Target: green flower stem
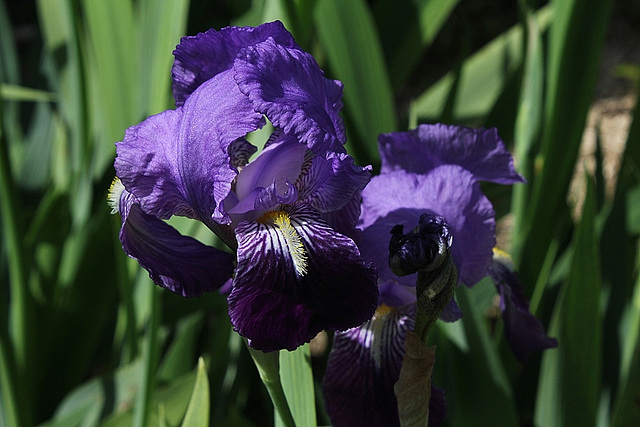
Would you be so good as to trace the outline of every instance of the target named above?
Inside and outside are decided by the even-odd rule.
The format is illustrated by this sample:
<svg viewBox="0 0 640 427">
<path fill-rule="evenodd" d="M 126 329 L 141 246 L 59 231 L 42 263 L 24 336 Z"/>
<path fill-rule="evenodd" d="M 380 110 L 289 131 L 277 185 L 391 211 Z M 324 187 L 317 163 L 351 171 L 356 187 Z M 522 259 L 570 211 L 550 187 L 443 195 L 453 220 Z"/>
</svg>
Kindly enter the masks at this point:
<svg viewBox="0 0 640 427">
<path fill-rule="evenodd" d="M 253 349 L 247 345 L 247 346 L 257 368 L 261 379 L 269 394 L 277 414 L 282 422 L 282 425 L 289 427 L 295 427 L 295 422 L 284 392 L 280 378 L 279 369 L 279 352 L 276 351 L 267 353 Z"/>
<path fill-rule="evenodd" d="M 133 426 L 138 427 L 144 427 L 148 425 L 150 408 L 151 397 L 155 384 L 155 375 L 158 362 L 158 331 L 160 323 L 160 288 L 155 285 L 148 284 L 151 310 L 144 349 L 144 363 L 145 365 L 137 397 L 134 413 L 134 419 Z"/>
<path fill-rule="evenodd" d="M 436 321 L 453 296 L 458 276 L 456 268 L 453 262 L 452 256 L 448 255 L 446 259 L 440 267 L 433 271 L 419 270 L 416 285 L 416 291 L 418 296 L 416 320 L 414 331 L 421 340 L 426 343 L 429 331 Z"/>
</svg>

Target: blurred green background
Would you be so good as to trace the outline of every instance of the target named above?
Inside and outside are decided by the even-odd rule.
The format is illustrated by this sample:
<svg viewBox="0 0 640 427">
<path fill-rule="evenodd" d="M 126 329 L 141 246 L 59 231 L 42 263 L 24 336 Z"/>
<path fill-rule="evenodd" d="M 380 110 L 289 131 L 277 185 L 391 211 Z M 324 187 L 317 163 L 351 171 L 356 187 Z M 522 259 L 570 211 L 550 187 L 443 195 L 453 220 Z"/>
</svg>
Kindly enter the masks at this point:
<svg viewBox="0 0 640 427">
<path fill-rule="evenodd" d="M 0 426 L 271 425 L 275 422 L 271 402 L 241 338 L 231 331 L 224 295 L 185 300 L 153 285 L 144 270 L 123 254 L 118 239 L 119 217 L 110 216 L 105 197 L 113 176 L 114 142 L 121 140 L 126 128 L 163 109 L 173 108 L 170 87 L 171 52 L 182 36 L 229 25 L 253 25 L 281 19 L 302 47 L 314 55 L 328 77 L 343 81 L 348 148 L 359 163 L 378 167 L 377 134 L 438 122 L 497 128 L 516 158 L 517 169 L 529 182 L 512 188 L 484 186 L 497 211 L 499 245 L 513 255 L 532 309 L 561 344 L 558 349 L 535 355 L 523 366 L 509 353 L 495 309 L 494 288 L 485 282 L 455 294 L 466 317 L 453 324 L 440 324 L 430 338 L 438 345 L 434 382 L 446 390 L 449 409 L 446 425 L 640 426 L 640 293 L 638 243 L 640 228 L 640 125 L 636 105 L 640 74 L 640 2 L 636 0 L 560 0 L 552 2 L 517 0 L 60 0 L 0 1 L 0 303 Z M 303 377 L 283 376 L 284 388 L 312 390 L 294 404 L 294 417 L 329 425 L 321 395 L 321 380 L 328 347 L 319 341 L 301 369 Z M 210 235 L 177 219 L 175 225 L 209 243 L 215 243 Z"/>
</svg>

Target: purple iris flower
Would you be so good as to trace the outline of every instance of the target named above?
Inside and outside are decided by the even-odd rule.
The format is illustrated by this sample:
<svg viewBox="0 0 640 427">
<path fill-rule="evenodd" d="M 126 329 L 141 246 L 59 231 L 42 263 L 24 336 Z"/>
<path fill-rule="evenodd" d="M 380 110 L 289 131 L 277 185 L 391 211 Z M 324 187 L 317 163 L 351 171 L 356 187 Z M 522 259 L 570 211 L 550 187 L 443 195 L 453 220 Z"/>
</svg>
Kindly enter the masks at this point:
<svg viewBox="0 0 640 427">
<path fill-rule="evenodd" d="M 480 181 L 508 184 L 525 182 L 515 170 L 512 158 L 495 130 L 439 125 L 420 125 L 413 131 L 386 134 L 379 136 L 379 147 L 382 161 L 381 174 L 374 177 L 363 192 L 362 211 L 358 225 L 363 234 L 362 256 L 378 268 L 379 306 L 373 318 L 364 325 L 345 332 L 336 333 L 324 380 L 327 409 L 335 425 L 353 425 L 390 426 L 398 424 L 398 411 L 393 386 L 398 379 L 403 358 L 406 333 L 414 328 L 416 308 L 416 274 L 396 276 L 389 265 L 390 231 L 398 225 L 410 231 L 422 221 L 443 222 L 450 234 L 450 252 L 458 274 L 458 283 L 472 286 L 490 273 L 495 243 L 495 213 L 490 202 L 481 190 Z M 510 314 L 514 305 L 510 300 L 503 304 L 506 330 L 515 332 L 531 323 L 532 316 L 523 304 L 518 304 L 517 315 Z M 525 351 L 550 347 L 552 343 L 538 329 L 535 334 L 514 333 L 509 341 Z M 432 386 L 430 405 L 430 425 L 439 425 L 447 411 L 443 391 Z M 453 322 L 462 315 L 453 299 L 439 318 Z M 512 290 L 513 281 L 502 280 L 500 294 L 503 298 L 522 293 Z M 355 400 L 345 396 L 358 396 Z"/>
<path fill-rule="evenodd" d="M 123 216 L 120 237 L 124 251 L 147 269 L 155 283 L 185 297 L 198 296 L 230 283 L 229 314 L 233 326 L 254 348 L 266 351 L 294 348 L 312 339 L 320 330 L 346 330 L 370 319 L 377 305 L 376 271 L 365 263 L 354 241 L 361 192 L 370 179 L 370 167 L 357 167 L 344 149 L 345 131 L 339 113 L 342 107 L 342 83 L 326 78 L 313 57 L 301 49 L 279 21 L 252 28 L 229 27 L 183 38 L 174 52 L 173 90 L 177 108 L 159 113 L 128 129 L 122 142 L 117 143 L 116 173 L 118 177 L 110 193 L 111 206 Z M 200 221 L 218 235 L 235 254 L 204 245 L 191 237 L 183 236 L 164 221 L 175 214 Z M 268 119 L 275 129 L 257 157 L 249 161 L 257 149 L 244 137 L 265 125 Z"/>
</svg>

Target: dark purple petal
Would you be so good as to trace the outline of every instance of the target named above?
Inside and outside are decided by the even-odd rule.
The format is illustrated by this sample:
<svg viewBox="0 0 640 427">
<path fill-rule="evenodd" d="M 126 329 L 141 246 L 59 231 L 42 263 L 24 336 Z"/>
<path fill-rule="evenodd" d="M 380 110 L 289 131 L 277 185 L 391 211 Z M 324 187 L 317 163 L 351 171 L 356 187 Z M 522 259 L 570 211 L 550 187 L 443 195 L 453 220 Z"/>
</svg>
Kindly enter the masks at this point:
<svg viewBox="0 0 640 427">
<path fill-rule="evenodd" d="M 237 170 L 241 169 L 248 163 L 251 156 L 257 151 L 257 147 L 256 147 L 244 138 L 239 138 L 231 144 L 228 148 L 228 152 L 230 159 L 230 166 Z"/>
<path fill-rule="evenodd" d="M 415 318 L 415 305 L 396 310 L 383 305 L 376 312 L 372 320 L 357 328 L 335 334 L 333 347 L 328 359 L 323 386 L 327 410 L 333 426 L 399 426 L 397 403 L 393 387 L 398 379 L 404 355 L 404 344 L 407 330 L 413 330 Z"/>
<path fill-rule="evenodd" d="M 439 319 L 448 322 L 453 322 L 459 320 L 463 315 L 459 307 L 453 297 L 448 304 L 440 314 Z"/>
<path fill-rule="evenodd" d="M 309 54 L 297 49 L 291 49 L 277 43 L 271 38 L 264 42 L 248 47 L 242 51 L 235 62 L 236 80 L 240 88 L 251 100 L 256 111 L 265 114 L 275 127 L 282 129 L 287 134 L 294 135 L 311 150 L 323 156 L 326 151 L 344 152 L 343 144 L 346 140 L 343 122 L 339 114 L 342 107 L 342 83 L 325 78 L 314 58 Z"/>
<path fill-rule="evenodd" d="M 290 33 L 285 29 L 281 22 L 276 21 L 255 27 L 228 27 L 217 31 L 212 29 L 194 36 L 183 37 L 174 51 L 175 60 L 172 69 L 174 99 L 177 106 L 182 105 L 188 96 L 200 85 L 221 72 L 232 68 L 234 61 L 241 49 L 247 46 L 254 45 L 271 37 L 278 43 L 290 48 L 298 48 Z"/>
<path fill-rule="evenodd" d="M 323 213 L 336 211 L 341 209 L 354 198 L 359 201 L 361 191 L 367 184 L 371 178 L 371 166 L 361 167 L 354 164 L 353 158 L 345 153 L 328 153 L 326 157 L 316 156 L 312 159 L 308 172 L 302 175 L 298 184 L 301 200 Z"/>
<path fill-rule="evenodd" d="M 392 274 L 387 264 L 390 232 L 394 225 L 403 225 L 406 230 L 411 230 L 418 223 L 421 214 L 426 213 L 442 216 L 450 228 L 453 236 L 452 253 L 461 283 L 471 286 L 487 275 L 492 257 L 492 249 L 495 245 L 495 215 L 491 203 L 483 194 L 478 183 L 470 172 L 457 165 L 446 165 L 438 167 L 425 176 L 399 171 L 390 172 L 374 177 L 363 191 L 362 213 L 359 227 L 363 230 L 364 242 L 362 246 L 363 258 L 374 263 L 378 269 L 380 278 L 386 280 L 394 279 L 405 285 L 415 285 L 415 275 L 410 275 L 400 278 Z"/>
<path fill-rule="evenodd" d="M 406 286 L 399 283 L 395 280 L 384 280 L 380 279 L 378 285 L 380 295 L 379 296 L 379 305 L 385 304 L 391 307 L 398 307 L 415 304 L 417 300 L 415 282 L 413 286 Z"/>
<path fill-rule="evenodd" d="M 515 170 L 512 157 L 506 149 L 495 128 L 487 129 L 477 129 L 439 124 L 431 125 L 424 124 L 411 131 L 383 134 L 379 138 L 379 145 L 382 163 L 382 173 L 400 169 L 415 173 L 426 173 L 440 165 L 451 164 L 459 165 L 471 172 L 477 180 L 489 181 L 504 184 L 509 184 L 526 181 Z"/>
<path fill-rule="evenodd" d="M 122 227 L 120 231 L 120 238 L 124 252 L 136 260 L 148 271 L 151 278 L 155 283 L 185 297 L 199 296 L 204 293 L 213 291 L 221 287 L 233 274 L 233 256 L 229 253 L 207 246 L 190 237 L 182 235 L 158 218 L 144 213 L 131 194 L 124 191 L 121 197 L 119 211 L 122 217 Z"/>
<path fill-rule="evenodd" d="M 432 382 L 431 389 L 431 397 L 429 403 L 429 421 L 428 425 L 431 427 L 437 427 L 441 425 L 445 418 L 447 411 L 448 407 L 445 394 L 445 390 L 434 386 Z"/>
<path fill-rule="evenodd" d="M 527 361 L 529 353 L 557 347 L 558 343 L 556 339 L 547 336 L 542 322 L 529 312 L 529 303 L 519 282 L 509 259 L 498 252 L 490 269 L 490 275 L 496 285 L 501 298 L 500 302 L 506 337 L 515 356 L 523 363 Z"/>
<path fill-rule="evenodd" d="M 292 350 L 311 339 L 321 330 L 344 330 L 362 323 L 371 318 L 377 303 L 376 271 L 363 262 L 357 247 L 351 239 L 334 231 L 310 208 L 298 207 L 289 209 L 280 219 L 291 221 L 285 226 L 276 226 L 269 218 L 275 218 L 280 213 L 266 214 L 262 222 L 241 222 L 236 229 L 238 244 L 238 262 L 232 291 L 228 299 L 231 322 L 238 333 L 248 338 L 252 347 L 265 351 L 284 349 Z M 297 243 L 298 251 L 292 249 Z M 304 247 L 300 253 L 300 243 Z"/>
<path fill-rule="evenodd" d="M 117 143 L 116 171 L 125 186 L 138 200 L 144 212 L 165 219 L 173 215 L 196 217 L 206 222 L 212 217 L 222 224 L 229 221 L 220 203 L 229 195 L 236 172 L 231 166 L 227 150 L 230 144 L 262 125 L 262 116 L 255 112 L 245 96 L 238 91 L 230 70 L 217 75 L 199 87 L 189 98 L 184 106 L 174 111 L 167 111 L 151 117 L 127 130 L 124 141 Z"/>
</svg>

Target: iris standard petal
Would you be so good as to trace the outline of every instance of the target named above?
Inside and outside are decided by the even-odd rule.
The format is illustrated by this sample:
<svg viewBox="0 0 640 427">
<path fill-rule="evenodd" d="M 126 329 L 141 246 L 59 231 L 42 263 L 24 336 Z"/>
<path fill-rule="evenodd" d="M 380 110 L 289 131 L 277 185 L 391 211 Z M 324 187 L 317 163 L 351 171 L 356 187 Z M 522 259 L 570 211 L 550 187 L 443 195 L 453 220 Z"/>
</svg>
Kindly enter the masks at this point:
<svg viewBox="0 0 640 427">
<path fill-rule="evenodd" d="M 124 252 L 136 260 L 148 271 L 151 278 L 155 283 L 185 297 L 199 296 L 204 293 L 213 291 L 221 287 L 233 275 L 233 256 L 229 253 L 207 246 L 192 238 L 181 234 L 158 218 L 144 213 L 138 204 L 133 202 L 131 195 L 124 192 L 122 198 L 120 212 L 122 219 L 120 238 Z"/>
<path fill-rule="evenodd" d="M 292 36 L 278 20 L 255 27 L 228 27 L 217 31 L 212 29 L 194 36 L 183 37 L 173 53 L 175 60 L 172 68 L 173 88 L 174 98 L 177 106 L 182 105 L 188 96 L 200 85 L 219 73 L 232 68 L 235 59 L 242 48 L 264 41 L 269 37 L 273 38 L 275 42 L 290 48 L 298 48 Z"/>
<path fill-rule="evenodd" d="M 234 192 L 240 201 L 257 188 L 265 188 L 270 186 L 275 182 L 277 193 L 284 194 L 289 188 L 299 177 L 307 148 L 292 137 L 285 136 L 272 143 L 266 148 L 238 174 Z"/>
<path fill-rule="evenodd" d="M 237 173 L 230 165 L 230 159 L 227 151 L 230 144 L 264 124 L 262 116 L 255 112 L 245 96 L 240 93 L 233 79 L 231 70 L 217 75 L 200 86 L 189 98 L 184 106 L 174 111 L 167 111 L 151 117 L 128 130 L 123 141 L 117 144 L 116 172 L 125 186 L 138 200 L 144 212 L 165 219 L 173 215 L 182 215 L 198 218 L 206 222 L 213 218 L 222 223 L 229 223 L 221 203 L 231 190 L 231 183 Z"/>
<path fill-rule="evenodd" d="M 432 125 L 424 124 L 411 131 L 382 134 L 379 138 L 379 146 L 382 163 L 382 173 L 400 169 L 415 173 L 426 173 L 439 165 L 450 164 L 457 164 L 470 171 L 477 180 L 489 181 L 504 184 L 510 184 L 526 181 L 515 170 L 512 157 L 505 147 L 495 128 L 487 129 L 477 129 L 458 126 L 438 124 Z"/>
<path fill-rule="evenodd" d="M 268 213 L 258 222 L 241 222 L 236 229 L 238 244 L 238 263 L 232 291 L 228 299 L 231 322 L 238 332 L 249 339 L 252 347 L 265 351 L 271 351 L 284 348 L 291 350 L 310 340 L 321 330 L 344 330 L 362 323 L 371 318 L 377 304 L 376 274 L 374 269 L 363 262 L 357 247 L 351 239 L 332 230 L 312 208 L 300 206 L 286 210 Z"/>
<path fill-rule="evenodd" d="M 354 164 L 353 158 L 345 153 L 328 153 L 326 157 L 316 156 L 312 159 L 308 172 L 302 175 L 298 186 L 300 190 L 300 199 L 311 205 L 320 212 L 331 212 L 340 210 L 349 202 L 353 200 L 355 194 L 359 195 L 361 190 L 365 187 L 371 178 L 371 166 L 362 167 Z"/>
<path fill-rule="evenodd" d="M 519 282 L 509 258 L 499 252 L 494 252 L 494 260 L 490 270 L 490 275 L 497 287 L 500 297 L 500 306 L 505 329 L 505 335 L 514 354 L 520 362 L 526 363 L 529 353 L 557 347 L 558 343 L 556 339 L 547 336 L 542 322 L 529 312 L 529 303 Z"/>
<path fill-rule="evenodd" d="M 282 129 L 287 134 L 294 135 L 311 150 L 321 155 L 328 151 L 345 152 L 343 145 L 346 140 L 344 125 L 339 113 L 342 108 L 342 83 L 325 78 L 314 58 L 309 54 L 300 50 L 287 48 L 271 39 L 248 47 L 241 52 L 234 66 L 238 86 L 251 100 L 256 111 L 265 114 L 275 127 Z"/>
<path fill-rule="evenodd" d="M 403 225 L 407 229 L 411 229 L 417 224 L 422 213 L 430 213 L 443 217 L 450 228 L 454 239 L 452 250 L 453 259 L 459 274 L 459 281 L 470 286 L 486 276 L 492 259 L 492 249 L 495 245 L 495 214 L 490 202 L 482 192 L 478 183 L 470 172 L 457 165 L 444 165 L 436 168 L 426 175 L 419 175 L 398 170 L 374 177 L 363 191 L 362 213 L 358 227 L 362 229 L 364 238 L 363 255 L 366 260 L 371 261 L 380 269 L 379 275 L 383 279 L 390 279 L 398 276 L 386 276 L 384 265 L 378 259 L 387 259 L 389 236 L 382 238 L 396 224 Z M 411 284 L 401 280 L 400 283 Z"/>
</svg>

